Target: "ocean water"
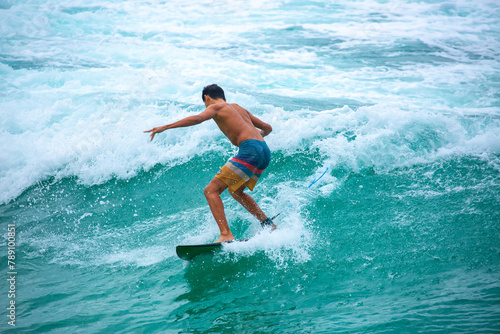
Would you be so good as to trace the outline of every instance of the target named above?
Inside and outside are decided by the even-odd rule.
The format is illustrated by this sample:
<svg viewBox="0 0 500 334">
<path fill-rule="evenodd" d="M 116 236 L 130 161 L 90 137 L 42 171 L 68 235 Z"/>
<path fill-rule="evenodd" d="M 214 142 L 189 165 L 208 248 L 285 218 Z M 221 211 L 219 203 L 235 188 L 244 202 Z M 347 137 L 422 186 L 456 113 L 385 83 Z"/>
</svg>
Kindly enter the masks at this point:
<svg viewBox="0 0 500 334">
<path fill-rule="evenodd" d="M 307 0 L 158 1 L 0 0 L 0 202 L 1 238 L 0 333 L 478 333 L 500 333 L 500 7 L 496 0 L 347 1 Z M 284 211 L 276 220 L 276 232 L 261 231 L 258 223 L 225 192 L 223 200 L 232 231 L 237 238 L 252 238 L 248 243 L 227 245 L 219 254 L 200 256 L 188 263 L 175 256 L 176 244 L 209 243 L 219 236 L 202 190 L 235 150 L 211 120 L 195 127 L 166 131 L 151 141 L 143 131 L 203 111 L 201 89 L 212 82 L 224 87 L 228 101 L 238 103 L 274 127 L 267 139 L 273 159 L 252 194 L 269 216 Z M 309 189 L 307 185 L 329 168 L 325 176 Z M 13 267 L 8 267 L 9 249 L 14 250 Z M 14 274 L 16 284 L 5 280 Z M 7 309 L 14 300 L 15 311 Z"/>
</svg>

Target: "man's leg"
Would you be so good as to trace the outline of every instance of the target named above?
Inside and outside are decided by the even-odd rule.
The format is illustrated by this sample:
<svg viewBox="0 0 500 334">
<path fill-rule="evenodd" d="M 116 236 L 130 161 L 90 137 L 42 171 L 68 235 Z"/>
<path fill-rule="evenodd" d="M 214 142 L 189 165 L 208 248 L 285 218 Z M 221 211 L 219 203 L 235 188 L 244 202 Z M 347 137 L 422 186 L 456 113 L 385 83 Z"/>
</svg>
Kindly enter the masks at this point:
<svg viewBox="0 0 500 334">
<path fill-rule="evenodd" d="M 245 186 L 243 186 L 234 191 L 228 190 L 232 197 L 236 200 L 249 212 L 261 222 L 268 218 L 255 201 L 251 196 L 244 192 Z M 275 223 L 271 224 L 273 230 L 276 229 Z"/>
<path fill-rule="evenodd" d="M 211 182 L 205 187 L 204 192 L 206 198 L 213 215 L 213 216 L 217 223 L 220 230 L 220 238 L 216 242 L 220 242 L 227 241 L 235 239 L 231 232 L 227 222 L 222 201 L 220 195 L 228 186 L 221 180 L 217 178 L 213 178 Z"/>
</svg>

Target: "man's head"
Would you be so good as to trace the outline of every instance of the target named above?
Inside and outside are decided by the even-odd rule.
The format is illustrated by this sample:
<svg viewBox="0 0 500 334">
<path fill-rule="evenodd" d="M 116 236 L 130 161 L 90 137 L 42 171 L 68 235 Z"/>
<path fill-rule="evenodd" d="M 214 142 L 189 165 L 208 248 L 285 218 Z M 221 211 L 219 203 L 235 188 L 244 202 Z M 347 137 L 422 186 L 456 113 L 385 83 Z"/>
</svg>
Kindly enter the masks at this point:
<svg viewBox="0 0 500 334">
<path fill-rule="evenodd" d="M 204 88 L 202 92 L 202 99 L 205 104 L 207 104 L 207 97 L 214 100 L 221 99 L 225 100 L 226 102 L 225 95 L 223 89 L 216 84 L 212 84 L 205 87 Z"/>
</svg>

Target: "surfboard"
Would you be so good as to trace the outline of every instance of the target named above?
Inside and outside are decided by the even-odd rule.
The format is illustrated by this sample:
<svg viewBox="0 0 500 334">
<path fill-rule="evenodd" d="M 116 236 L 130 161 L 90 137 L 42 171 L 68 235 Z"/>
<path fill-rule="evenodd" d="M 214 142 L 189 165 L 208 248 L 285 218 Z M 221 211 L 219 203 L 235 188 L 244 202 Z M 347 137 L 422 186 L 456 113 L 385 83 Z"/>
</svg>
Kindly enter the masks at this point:
<svg viewBox="0 0 500 334">
<path fill-rule="evenodd" d="M 241 240 L 236 240 L 224 242 L 220 242 L 207 244 L 191 245 L 180 245 L 176 246 L 176 252 L 179 258 L 188 261 L 201 254 L 214 252 L 221 249 L 223 244 L 235 242 L 244 242 L 249 240 L 247 239 L 239 239 Z"/>
</svg>

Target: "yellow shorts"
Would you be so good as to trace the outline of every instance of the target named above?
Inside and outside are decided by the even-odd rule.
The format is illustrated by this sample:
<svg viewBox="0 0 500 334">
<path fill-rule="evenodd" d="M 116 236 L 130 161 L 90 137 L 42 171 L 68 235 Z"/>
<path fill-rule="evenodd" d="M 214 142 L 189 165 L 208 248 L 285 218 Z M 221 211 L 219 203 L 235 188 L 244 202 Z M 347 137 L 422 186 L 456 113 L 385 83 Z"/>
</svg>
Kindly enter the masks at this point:
<svg viewBox="0 0 500 334">
<path fill-rule="evenodd" d="M 221 180 L 226 184 L 231 191 L 235 191 L 241 187 L 241 186 L 245 186 L 252 191 L 254 188 L 259 178 L 255 175 L 249 177 L 245 174 L 242 176 L 238 173 L 234 171 L 226 165 L 231 164 L 232 166 L 231 162 L 227 162 L 219 171 L 215 176 L 217 178 Z"/>
</svg>

